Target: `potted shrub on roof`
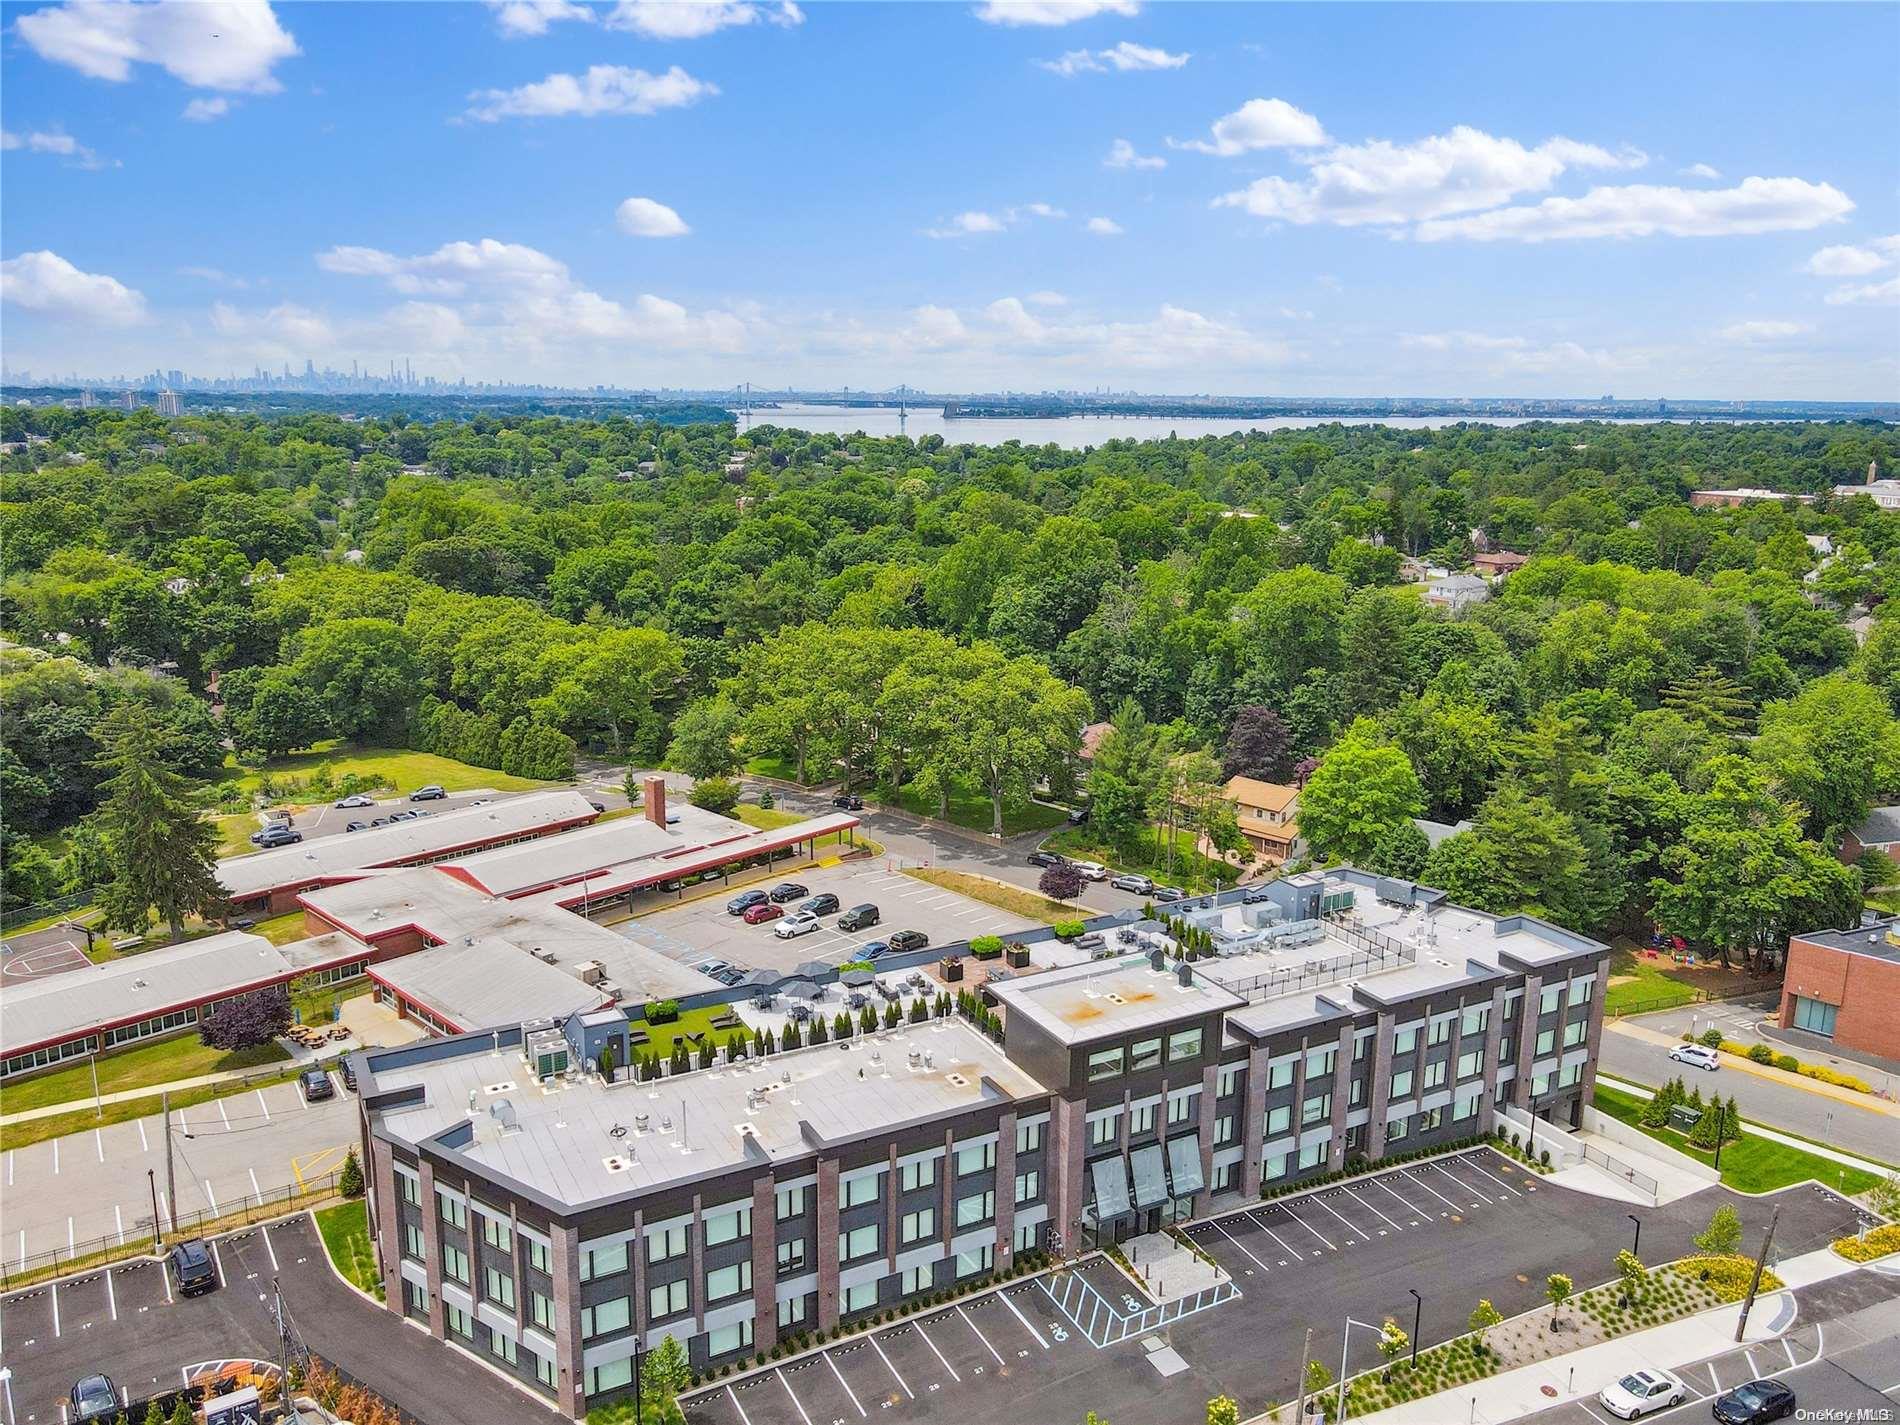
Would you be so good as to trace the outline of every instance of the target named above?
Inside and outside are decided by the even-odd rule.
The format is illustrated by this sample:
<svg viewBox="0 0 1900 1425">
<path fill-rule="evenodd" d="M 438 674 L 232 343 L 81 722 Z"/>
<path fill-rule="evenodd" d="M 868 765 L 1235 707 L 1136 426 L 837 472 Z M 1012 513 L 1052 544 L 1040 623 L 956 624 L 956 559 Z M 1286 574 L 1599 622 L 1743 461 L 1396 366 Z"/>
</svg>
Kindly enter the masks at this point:
<svg viewBox="0 0 1900 1425">
<path fill-rule="evenodd" d="M 947 982 L 960 982 L 963 977 L 963 968 L 961 958 L 953 956 L 945 956 L 940 963 L 940 977 Z"/>
<path fill-rule="evenodd" d="M 1013 968 L 1026 968 L 1030 963 L 1030 951 L 1028 946 L 1018 941 L 1010 941 L 1004 946 L 1006 964 Z"/>
</svg>

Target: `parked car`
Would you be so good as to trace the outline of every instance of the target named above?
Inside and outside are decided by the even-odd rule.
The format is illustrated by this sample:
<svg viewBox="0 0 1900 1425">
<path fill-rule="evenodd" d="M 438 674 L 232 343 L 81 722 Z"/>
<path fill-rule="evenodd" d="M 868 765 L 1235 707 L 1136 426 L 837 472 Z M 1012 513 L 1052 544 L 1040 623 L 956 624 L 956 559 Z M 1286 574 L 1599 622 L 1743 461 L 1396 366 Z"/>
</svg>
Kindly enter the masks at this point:
<svg viewBox="0 0 1900 1425">
<path fill-rule="evenodd" d="M 725 910 L 728 915 L 740 916 L 753 907 L 767 902 L 768 898 L 764 889 L 752 888 L 739 893 L 726 902 Z"/>
<path fill-rule="evenodd" d="M 372 819 L 370 823 L 371 828 L 389 825 L 389 819 L 385 817 L 378 817 Z"/>
<path fill-rule="evenodd" d="M 1186 893 L 1180 888 L 1164 885 L 1154 885 L 1152 889 L 1152 899 L 1158 903 L 1171 903 L 1178 902 L 1186 898 Z"/>
<path fill-rule="evenodd" d="M 1600 1392 L 1599 1403 L 1612 1414 L 1622 1419 L 1633 1420 L 1645 1414 L 1679 1404 L 1687 1398 L 1687 1389 L 1681 1381 L 1667 1372 L 1645 1368 L 1627 1375 Z"/>
<path fill-rule="evenodd" d="M 862 945 L 854 958 L 870 961 L 874 961 L 890 953 L 890 946 L 887 940 L 873 940 Z"/>
<path fill-rule="evenodd" d="M 444 799 L 447 794 L 444 788 L 437 784 L 430 784 L 418 788 L 409 794 L 408 801 L 415 802 Z"/>
<path fill-rule="evenodd" d="M 1036 850 L 1028 853 L 1026 860 L 1029 865 L 1040 867 L 1051 867 L 1062 863 L 1065 859 L 1057 853 L 1043 850 Z"/>
<path fill-rule="evenodd" d="M 302 833 L 286 825 L 273 825 L 252 836 L 251 840 L 262 849 L 269 849 L 299 843 L 303 840 Z"/>
<path fill-rule="evenodd" d="M 787 881 L 772 887 L 768 895 L 770 902 L 781 904 L 804 898 L 810 894 L 808 887 L 798 883 Z"/>
<path fill-rule="evenodd" d="M 1086 860 L 1073 862 L 1075 867 L 1083 876 L 1087 880 L 1097 882 L 1107 879 L 1108 873 L 1107 868 L 1100 863 Z"/>
<path fill-rule="evenodd" d="M 1142 895 L 1147 895 L 1155 891 L 1155 884 L 1149 876 L 1135 873 L 1123 873 L 1113 876 L 1109 883 L 1116 888 Z"/>
<path fill-rule="evenodd" d="M 878 924 L 880 919 L 879 909 L 875 904 L 865 903 L 853 907 L 842 915 L 837 923 L 840 930 L 854 931 Z"/>
<path fill-rule="evenodd" d="M 816 915 L 805 911 L 799 911 L 788 916 L 784 916 L 774 928 L 773 932 L 776 937 L 783 939 L 795 938 L 822 928 L 821 922 Z"/>
<path fill-rule="evenodd" d="M 388 821 L 392 824 L 406 822 L 419 819 L 424 814 L 414 810 L 402 810 L 390 814 Z"/>
<path fill-rule="evenodd" d="M 905 953 L 926 948 L 929 944 L 929 938 L 924 932 L 907 929 L 894 932 L 889 938 L 889 948 L 892 953 Z"/>
<path fill-rule="evenodd" d="M 1081 807 L 1070 810 L 1067 816 L 1068 825 L 1079 826 L 1085 824 L 1089 818 L 1089 811 L 1087 807 Z"/>
<path fill-rule="evenodd" d="M 595 812 L 604 814 L 607 809 L 604 803 L 589 800 L 589 804 Z"/>
<path fill-rule="evenodd" d="M 1708 1071 L 1714 1071 L 1720 1068 L 1719 1055 L 1716 1050 L 1700 1044 L 1681 1044 L 1671 1050 L 1668 1056 L 1671 1060 Z"/>
<path fill-rule="evenodd" d="M 71 1421 L 80 1422 L 114 1418 L 121 1412 L 122 1406 L 117 1391 L 109 1377 L 101 1374 L 84 1377 L 72 1387 L 70 1394 Z"/>
<path fill-rule="evenodd" d="M 375 805 L 374 799 L 366 794 L 362 793 L 357 793 L 339 799 L 333 803 L 334 807 L 340 809 L 348 809 L 369 807 Z"/>
<path fill-rule="evenodd" d="M 221 1285 L 214 1260 L 211 1253 L 203 1241 L 194 1239 L 174 1246 L 166 1256 L 179 1295 L 192 1296 L 214 1291 Z"/>
<path fill-rule="evenodd" d="M 748 907 L 742 914 L 742 920 L 749 925 L 758 925 L 780 918 L 784 913 L 783 907 L 770 901 L 766 901 Z"/>
<path fill-rule="evenodd" d="M 1793 1416 L 1796 1406 L 1796 1396 L 1791 1388 L 1779 1381 L 1771 1379 L 1761 1379 L 1748 1382 L 1716 1398 L 1712 1403 L 1712 1416 L 1721 1425 L 1754 1425 Z"/>
<path fill-rule="evenodd" d="M 339 1064 L 339 1075 L 343 1082 L 346 1090 L 353 1093 L 358 1089 L 352 1060 L 346 1056 Z"/>
<path fill-rule="evenodd" d="M 299 1075 L 299 1086 L 306 1103 L 312 1103 L 332 1098 L 335 1094 L 335 1088 L 325 1071 L 319 1068 L 309 1068 Z"/>
<path fill-rule="evenodd" d="M 347 823 L 345 830 L 347 834 L 366 829 L 367 823 L 357 820 Z"/>
<path fill-rule="evenodd" d="M 725 970 L 731 968 L 730 963 L 722 959 L 713 959 L 700 963 L 695 968 L 700 973 L 716 979 Z"/>
<path fill-rule="evenodd" d="M 820 893 L 811 896 L 800 903 L 799 910 L 815 916 L 820 916 L 835 913 L 839 908 L 839 898 L 833 893 Z"/>
<path fill-rule="evenodd" d="M 859 811 L 865 807 L 861 797 L 853 793 L 843 793 L 833 798 L 832 803 L 835 808 L 851 811 Z"/>
</svg>

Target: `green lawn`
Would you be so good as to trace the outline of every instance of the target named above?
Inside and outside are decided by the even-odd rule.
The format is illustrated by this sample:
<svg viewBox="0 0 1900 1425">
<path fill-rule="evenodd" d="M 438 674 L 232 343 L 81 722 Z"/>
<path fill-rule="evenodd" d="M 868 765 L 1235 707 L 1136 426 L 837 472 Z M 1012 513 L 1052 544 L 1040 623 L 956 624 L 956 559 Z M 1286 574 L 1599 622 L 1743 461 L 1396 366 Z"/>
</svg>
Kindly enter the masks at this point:
<svg viewBox="0 0 1900 1425">
<path fill-rule="evenodd" d="M 102 1094 L 163 1085 L 173 1081 L 221 1071 L 250 1068 L 287 1059 L 286 1053 L 274 1043 L 238 1051 L 222 1051 L 204 1046 L 194 1034 L 143 1043 L 104 1054 L 98 1060 L 99 1088 Z M 91 1070 L 87 1061 L 79 1060 L 45 1073 L 9 1083 L 0 1092 L 0 1113 L 15 1113 L 61 1103 L 89 1100 L 93 1091 Z"/>
<path fill-rule="evenodd" d="M 296 777 L 308 780 L 318 767 L 327 764 L 334 779 L 350 773 L 376 778 L 401 793 L 434 782 L 451 792 L 481 789 L 520 791 L 555 785 L 466 764 L 429 753 L 403 749 L 353 748 L 333 741 L 311 751 L 273 760 L 257 767 L 236 766 L 238 785 L 246 794 L 258 790 L 266 773 L 278 778 Z"/>
<path fill-rule="evenodd" d="M 954 824 L 987 833 L 993 830 L 993 816 L 990 800 L 975 782 L 961 782 L 954 787 L 948 799 L 947 820 Z M 1062 809 L 1033 802 L 1013 808 L 1005 806 L 1003 821 L 1004 836 L 1013 836 L 1033 831 L 1046 831 L 1064 823 L 1067 814 Z M 865 789 L 862 794 L 871 799 L 886 802 L 918 816 L 938 818 L 942 809 L 935 797 L 926 797 L 908 784 L 891 796 L 878 789 Z"/>
<path fill-rule="evenodd" d="M 0 1152 L 99 1127 L 135 1120 L 158 1112 L 159 1096 L 155 1093 L 104 1105 L 97 1115 L 90 1104 L 72 1111 L 0 1126 Z M 288 1067 L 280 1073 L 246 1081 L 228 1081 L 172 1092 L 169 1099 L 173 1110 L 188 1108 L 222 1098 L 294 1079 L 299 1071 Z"/>
<path fill-rule="evenodd" d="M 1150 826 L 1129 848 L 1118 850 L 1095 835 L 1087 824 L 1058 831 L 1043 843 L 1046 849 L 1058 851 L 1072 859 L 1098 861 L 1117 870 L 1147 875 L 1159 883 L 1176 886 L 1193 894 L 1213 890 L 1217 877 L 1222 886 L 1230 887 L 1238 881 L 1238 869 L 1194 851 L 1191 833 L 1178 832 L 1172 869 L 1163 861 L 1165 843 Z"/>
<path fill-rule="evenodd" d="M 767 777 L 788 782 L 798 782 L 796 764 L 793 759 L 775 755 L 763 755 L 750 759 L 745 766 L 745 771 L 753 775 Z"/>
<path fill-rule="evenodd" d="M 1694 1002 L 1699 991 L 1718 992 L 1745 983 L 1744 976 L 1715 967 L 1693 969 L 1675 964 L 1668 957 L 1643 954 L 1628 941 L 1619 941 L 1614 949 L 1606 998 L 1606 1015 L 1659 1011 Z"/>
<path fill-rule="evenodd" d="M 1749 1134 L 1745 1123 L 1744 1137 L 1724 1146 L 1721 1155 L 1722 1182 L 1740 1192 L 1761 1193 L 1813 1179 L 1852 1195 L 1871 1189 L 1878 1181 L 1876 1175 L 1842 1165 L 1804 1150 Z M 1690 1146 L 1682 1134 L 1641 1125 L 1640 1117 L 1646 1101 L 1599 1084 L 1594 1094 L 1597 1109 L 1708 1165 L 1713 1165 L 1714 1153 Z"/>
<path fill-rule="evenodd" d="M 362 1199 L 319 1209 L 313 1214 L 327 1252 L 341 1274 L 360 1289 L 373 1295 L 379 1300 L 384 1299 L 384 1288 L 378 1271 L 368 1228 L 366 1204 Z"/>
<path fill-rule="evenodd" d="M 804 814 L 775 807 L 763 808 L 750 803 L 740 803 L 729 813 L 732 817 L 752 827 L 767 830 L 775 830 L 810 818 Z M 833 845 L 848 847 L 854 844 L 867 850 L 873 855 L 882 854 L 882 845 L 864 834 L 861 828 L 852 840 L 843 833 L 831 833 L 817 838 L 814 844 L 818 847 Z"/>
<path fill-rule="evenodd" d="M 1085 917 L 1093 912 L 1081 910 L 1044 896 L 1038 892 L 980 875 L 938 868 L 906 868 L 904 874 L 1043 924 Z"/>
<path fill-rule="evenodd" d="M 663 1058 L 670 1056 L 676 1040 L 688 1034 L 714 1033 L 714 1044 L 723 1044 L 733 1030 L 711 1031 L 711 1022 L 716 1016 L 729 1011 L 723 1006 L 696 1008 L 682 1012 L 677 1020 L 662 1025 L 652 1025 L 636 1020 L 631 1027 L 636 1031 L 644 1029 L 650 1042 L 635 1051 L 641 1054 L 657 1053 Z M 745 1033 L 750 1038 L 749 1031 L 740 1031 Z"/>
<path fill-rule="evenodd" d="M 298 910 L 258 920 L 249 933 L 259 935 L 274 945 L 283 945 L 311 937 L 302 911 Z"/>
</svg>

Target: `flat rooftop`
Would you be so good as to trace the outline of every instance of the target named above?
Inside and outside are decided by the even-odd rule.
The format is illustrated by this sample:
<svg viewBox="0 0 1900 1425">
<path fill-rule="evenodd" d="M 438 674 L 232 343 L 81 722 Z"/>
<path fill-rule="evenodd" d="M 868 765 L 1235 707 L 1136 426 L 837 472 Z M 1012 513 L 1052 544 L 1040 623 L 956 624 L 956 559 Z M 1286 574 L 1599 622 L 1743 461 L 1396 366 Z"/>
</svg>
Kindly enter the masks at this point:
<svg viewBox="0 0 1900 1425">
<path fill-rule="evenodd" d="M 523 836 L 587 822 L 599 815 L 578 790 L 558 789 L 513 797 L 356 832 L 320 837 L 280 848 L 224 859 L 217 864 L 217 879 L 231 897 L 238 899 L 352 874 L 361 870 L 429 859 L 514 836 Z"/>
<path fill-rule="evenodd" d="M 1794 939 L 1840 951 L 1900 964 L 1900 918 L 1889 918 L 1848 930 L 1831 929 L 1800 933 Z"/>
<path fill-rule="evenodd" d="M 1043 972 L 1030 977 L 990 986 L 1011 1017 L 1021 1015 L 1064 1045 L 1092 1041 L 1151 1026 L 1157 1027 L 1199 1015 L 1242 1008 L 1244 997 L 1198 974 L 1183 985 L 1174 969 L 1155 970 L 1144 953 Z"/>
<path fill-rule="evenodd" d="M 368 1096 L 420 1089 L 419 1102 L 371 1110 L 385 1132 L 414 1147 L 446 1134 L 443 1146 L 464 1154 L 487 1174 L 501 1176 L 570 1209 L 730 1171 L 747 1163 L 796 1162 L 823 1146 L 886 1139 L 897 1130 L 994 1103 L 1037 1095 L 1047 1090 L 1007 1059 L 1002 1048 L 954 1017 L 659 1080 L 607 1084 L 590 1073 L 536 1084 L 518 1048 L 495 1050 L 479 1037 L 466 1041 L 466 1052 L 430 1057 L 395 1050 L 369 1056 Z M 451 1145 L 472 1119 L 474 1133 L 458 1150 Z"/>
<path fill-rule="evenodd" d="M 679 819 L 670 825 L 658 825 L 639 812 L 563 834 L 557 842 L 540 839 L 478 852 L 448 862 L 460 875 L 492 894 L 511 896 L 607 874 L 630 863 L 650 862 L 725 844 L 738 844 L 758 837 L 758 831 L 746 823 L 692 806 L 669 804 L 669 811 Z"/>
</svg>

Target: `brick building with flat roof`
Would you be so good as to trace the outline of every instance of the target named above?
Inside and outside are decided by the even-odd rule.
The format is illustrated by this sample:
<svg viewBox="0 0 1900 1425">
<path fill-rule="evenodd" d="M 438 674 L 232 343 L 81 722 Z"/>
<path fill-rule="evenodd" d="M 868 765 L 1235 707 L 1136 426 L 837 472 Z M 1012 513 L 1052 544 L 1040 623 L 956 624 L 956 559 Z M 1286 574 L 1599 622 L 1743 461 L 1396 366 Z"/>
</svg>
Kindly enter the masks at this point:
<svg viewBox="0 0 1900 1425">
<path fill-rule="evenodd" d="M 1791 938 L 1779 1015 L 1780 1027 L 1846 1053 L 1857 1053 L 1900 1062 L 1900 916 L 1845 930 L 1820 930 Z"/>
</svg>

